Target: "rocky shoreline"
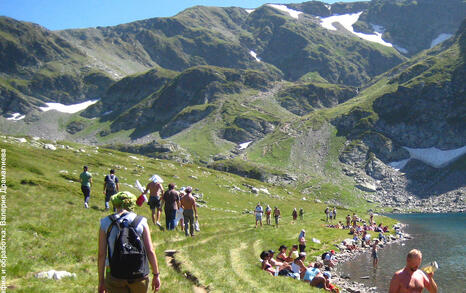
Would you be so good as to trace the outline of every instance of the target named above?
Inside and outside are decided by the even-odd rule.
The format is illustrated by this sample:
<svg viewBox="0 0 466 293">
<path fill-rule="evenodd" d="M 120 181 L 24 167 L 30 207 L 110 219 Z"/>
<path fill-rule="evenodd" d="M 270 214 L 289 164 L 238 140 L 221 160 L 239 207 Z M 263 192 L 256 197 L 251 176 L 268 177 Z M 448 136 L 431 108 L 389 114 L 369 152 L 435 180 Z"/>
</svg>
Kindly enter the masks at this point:
<svg viewBox="0 0 466 293">
<path fill-rule="evenodd" d="M 346 275 L 339 270 L 339 265 L 346 262 L 350 261 L 357 257 L 365 253 L 370 253 L 371 248 L 366 246 L 365 248 L 358 246 L 358 250 L 352 252 L 347 250 L 343 245 L 339 244 L 334 244 L 341 251 L 335 255 L 338 262 L 337 266 L 333 269 L 332 274 L 332 283 L 336 285 L 341 289 L 340 292 L 357 293 L 376 293 L 378 292 L 376 287 L 369 287 L 355 280 L 351 280 L 350 276 Z M 389 240 L 378 248 L 381 249 L 389 245 L 402 242 L 413 238 L 410 235 L 402 232 L 399 236 L 396 237 L 390 234 Z M 403 224 L 399 224 L 402 228 L 406 226 Z"/>
</svg>

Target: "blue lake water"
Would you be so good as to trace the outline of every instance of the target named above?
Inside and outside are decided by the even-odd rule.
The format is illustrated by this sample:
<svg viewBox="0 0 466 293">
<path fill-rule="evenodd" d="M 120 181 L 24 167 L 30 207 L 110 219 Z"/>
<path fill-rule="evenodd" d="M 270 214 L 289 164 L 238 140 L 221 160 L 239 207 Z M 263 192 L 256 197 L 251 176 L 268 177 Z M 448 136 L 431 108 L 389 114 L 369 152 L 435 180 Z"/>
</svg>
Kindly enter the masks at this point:
<svg viewBox="0 0 466 293">
<path fill-rule="evenodd" d="M 439 288 L 439 293 L 466 293 L 466 214 L 462 213 L 454 214 L 419 214 L 391 215 L 389 216 L 409 225 L 404 230 L 415 238 L 399 244 L 390 244 L 379 252 L 379 262 L 377 270 L 373 268 L 371 254 L 367 253 L 355 259 L 340 266 L 340 271 L 349 274 L 352 280 L 360 282 L 372 287 L 377 287 L 377 292 L 388 292 L 389 284 L 394 272 L 405 266 L 407 253 L 414 248 L 421 250 L 423 257 L 422 267 L 434 260 L 438 262 L 439 268 L 435 273 L 434 278 Z M 369 279 L 360 279 L 368 275 Z"/>
</svg>

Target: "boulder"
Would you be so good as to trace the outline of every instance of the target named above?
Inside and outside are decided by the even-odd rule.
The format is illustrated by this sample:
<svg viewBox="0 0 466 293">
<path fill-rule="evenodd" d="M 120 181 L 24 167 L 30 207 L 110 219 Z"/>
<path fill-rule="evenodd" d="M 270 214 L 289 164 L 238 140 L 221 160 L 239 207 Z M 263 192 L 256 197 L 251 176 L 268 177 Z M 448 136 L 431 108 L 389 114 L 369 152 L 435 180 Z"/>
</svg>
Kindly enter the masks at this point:
<svg viewBox="0 0 466 293">
<path fill-rule="evenodd" d="M 55 151 L 56 149 L 56 147 L 52 144 L 44 144 L 43 148 L 49 150 L 51 150 Z"/>
<path fill-rule="evenodd" d="M 370 192 L 375 192 L 377 191 L 377 187 L 373 184 L 367 182 L 363 182 L 361 183 L 356 185 L 357 188 L 363 191 Z"/>
</svg>

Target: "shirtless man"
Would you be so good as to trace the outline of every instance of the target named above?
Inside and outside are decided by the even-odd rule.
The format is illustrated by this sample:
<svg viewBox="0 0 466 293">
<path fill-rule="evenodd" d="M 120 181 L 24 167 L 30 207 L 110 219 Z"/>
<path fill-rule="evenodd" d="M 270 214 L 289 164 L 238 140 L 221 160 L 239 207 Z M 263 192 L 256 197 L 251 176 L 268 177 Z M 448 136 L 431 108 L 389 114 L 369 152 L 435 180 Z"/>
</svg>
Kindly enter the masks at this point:
<svg viewBox="0 0 466 293">
<path fill-rule="evenodd" d="M 421 293 L 425 287 L 430 293 L 437 293 L 437 285 L 433 278 L 433 273 L 427 274 L 427 275 L 422 271 L 418 269 L 420 267 L 422 260 L 422 254 L 418 249 L 414 249 L 409 252 L 407 256 L 407 260 L 405 268 L 396 272 L 392 278 L 390 285 L 389 293 Z"/>
<path fill-rule="evenodd" d="M 157 225 L 161 229 L 163 229 L 159 221 L 161 213 L 161 201 L 160 194 L 164 194 L 164 190 L 163 187 L 159 181 L 153 176 L 151 182 L 148 183 L 145 190 L 144 190 L 143 194 L 146 194 L 148 190 L 149 192 L 150 190 L 150 195 L 148 203 L 150 207 L 152 214 L 152 219 L 153 223 Z M 155 209 L 157 209 L 157 214 L 155 213 Z"/>
<path fill-rule="evenodd" d="M 189 186 L 185 188 L 186 195 L 181 198 L 180 202 L 183 209 L 184 222 L 185 228 L 184 226 L 185 236 L 190 236 L 188 235 L 194 236 L 194 216 L 196 219 L 198 218 L 196 204 L 195 199 L 191 193 L 192 193 L 192 187 Z M 189 235 L 188 233 L 188 222 L 189 223 Z"/>
</svg>

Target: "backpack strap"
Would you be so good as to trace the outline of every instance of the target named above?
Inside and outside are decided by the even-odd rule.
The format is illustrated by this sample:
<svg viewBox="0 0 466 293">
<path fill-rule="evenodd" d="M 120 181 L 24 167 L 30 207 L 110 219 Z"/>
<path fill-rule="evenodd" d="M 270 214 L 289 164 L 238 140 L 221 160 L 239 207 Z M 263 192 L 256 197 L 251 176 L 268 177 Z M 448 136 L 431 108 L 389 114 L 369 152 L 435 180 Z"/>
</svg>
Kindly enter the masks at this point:
<svg viewBox="0 0 466 293">
<path fill-rule="evenodd" d="M 135 230 L 141 221 L 142 221 L 143 217 L 139 215 L 132 221 L 132 223 L 130 224 Z"/>
</svg>

